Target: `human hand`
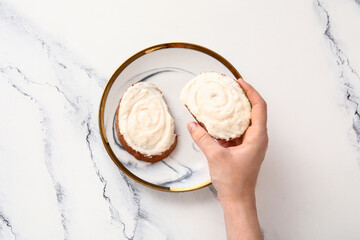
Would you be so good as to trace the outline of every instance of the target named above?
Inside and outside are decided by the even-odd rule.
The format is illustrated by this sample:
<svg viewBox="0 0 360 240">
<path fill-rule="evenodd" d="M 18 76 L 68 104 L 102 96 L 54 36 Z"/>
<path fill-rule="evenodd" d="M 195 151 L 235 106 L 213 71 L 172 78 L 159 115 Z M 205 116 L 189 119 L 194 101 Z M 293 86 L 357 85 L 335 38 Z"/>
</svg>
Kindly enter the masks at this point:
<svg viewBox="0 0 360 240">
<path fill-rule="evenodd" d="M 238 82 L 244 90 L 252 105 L 251 120 L 251 125 L 246 131 L 242 138 L 232 142 L 227 142 L 215 141 L 200 124 L 193 122 L 188 123 L 188 129 L 193 139 L 205 155 L 208 161 L 211 179 L 214 186 L 218 193 L 218 196 L 222 204 L 230 202 L 236 202 L 250 198 L 255 199 L 255 187 L 259 171 L 267 149 L 268 141 L 267 129 L 266 125 L 267 119 L 267 106 L 265 101 L 253 87 L 242 79 L 239 79 Z"/>
</svg>

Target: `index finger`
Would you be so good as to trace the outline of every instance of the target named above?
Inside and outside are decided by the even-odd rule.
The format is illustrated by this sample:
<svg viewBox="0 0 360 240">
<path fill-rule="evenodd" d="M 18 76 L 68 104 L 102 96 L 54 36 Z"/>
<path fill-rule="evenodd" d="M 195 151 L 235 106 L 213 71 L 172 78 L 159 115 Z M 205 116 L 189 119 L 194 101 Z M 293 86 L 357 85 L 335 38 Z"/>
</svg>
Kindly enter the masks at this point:
<svg viewBox="0 0 360 240">
<path fill-rule="evenodd" d="M 245 92 L 252 106 L 251 115 L 251 117 L 252 125 L 255 126 L 266 129 L 267 117 L 267 105 L 265 101 L 257 91 L 250 84 L 246 82 L 241 78 L 240 77 L 237 81 Z"/>
</svg>

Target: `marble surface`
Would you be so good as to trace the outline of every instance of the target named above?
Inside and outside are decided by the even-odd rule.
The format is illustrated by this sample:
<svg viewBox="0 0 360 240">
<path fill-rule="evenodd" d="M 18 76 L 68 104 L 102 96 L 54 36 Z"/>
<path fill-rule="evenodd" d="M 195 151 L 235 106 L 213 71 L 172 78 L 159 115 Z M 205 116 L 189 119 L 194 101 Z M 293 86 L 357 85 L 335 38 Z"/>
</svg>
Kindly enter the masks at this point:
<svg viewBox="0 0 360 240">
<path fill-rule="evenodd" d="M 360 4 L 359 0 L 191 1 L 183 1 L 177 4 L 166 1 L 90 1 L 0 0 L 0 239 L 217 239 L 225 239 L 225 229 L 221 207 L 212 186 L 193 192 L 179 194 L 159 192 L 139 185 L 128 178 L 114 165 L 103 147 L 98 130 L 98 107 L 103 88 L 114 70 L 128 57 L 139 50 L 158 43 L 173 41 L 191 42 L 211 48 L 224 56 L 237 68 L 244 78 L 255 86 L 268 102 L 269 118 L 268 125 L 270 140 L 268 152 L 260 173 L 256 192 L 259 217 L 265 239 L 358 239 L 360 235 L 360 68 Z"/>
</svg>

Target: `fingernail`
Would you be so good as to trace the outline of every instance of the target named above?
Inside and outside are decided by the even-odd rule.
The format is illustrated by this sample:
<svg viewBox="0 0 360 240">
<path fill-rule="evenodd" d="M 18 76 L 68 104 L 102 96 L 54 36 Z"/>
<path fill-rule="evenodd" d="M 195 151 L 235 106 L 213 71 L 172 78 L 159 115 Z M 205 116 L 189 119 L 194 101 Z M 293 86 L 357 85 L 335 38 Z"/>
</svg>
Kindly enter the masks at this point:
<svg viewBox="0 0 360 240">
<path fill-rule="evenodd" d="M 189 122 L 187 126 L 190 133 L 193 132 L 193 131 L 197 126 L 195 122 Z"/>
</svg>

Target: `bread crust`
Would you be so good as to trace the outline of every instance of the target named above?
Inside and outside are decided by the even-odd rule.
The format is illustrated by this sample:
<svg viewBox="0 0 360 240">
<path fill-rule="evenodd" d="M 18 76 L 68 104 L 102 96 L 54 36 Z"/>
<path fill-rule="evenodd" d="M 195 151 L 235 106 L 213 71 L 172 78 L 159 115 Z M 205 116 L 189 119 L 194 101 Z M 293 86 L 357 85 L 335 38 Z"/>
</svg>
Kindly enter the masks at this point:
<svg viewBox="0 0 360 240">
<path fill-rule="evenodd" d="M 168 150 L 159 155 L 145 155 L 135 150 L 129 146 L 124 138 L 124 137 L 120 132 L 118 116 L 119 114 L 121 99 L 120 100 L 119 105 L 117 110 L 115 122 L 116 127 L 116 131 L 118 139 L 123 147 L 129 154 L 133 155 L 136 159 L 148 162 L 154 163 L 164 159 L 164 158 L 168 157 L 175 148 L 177 144 L 177 136 L 175 136 L 175 140 Z"/>
</svg>

